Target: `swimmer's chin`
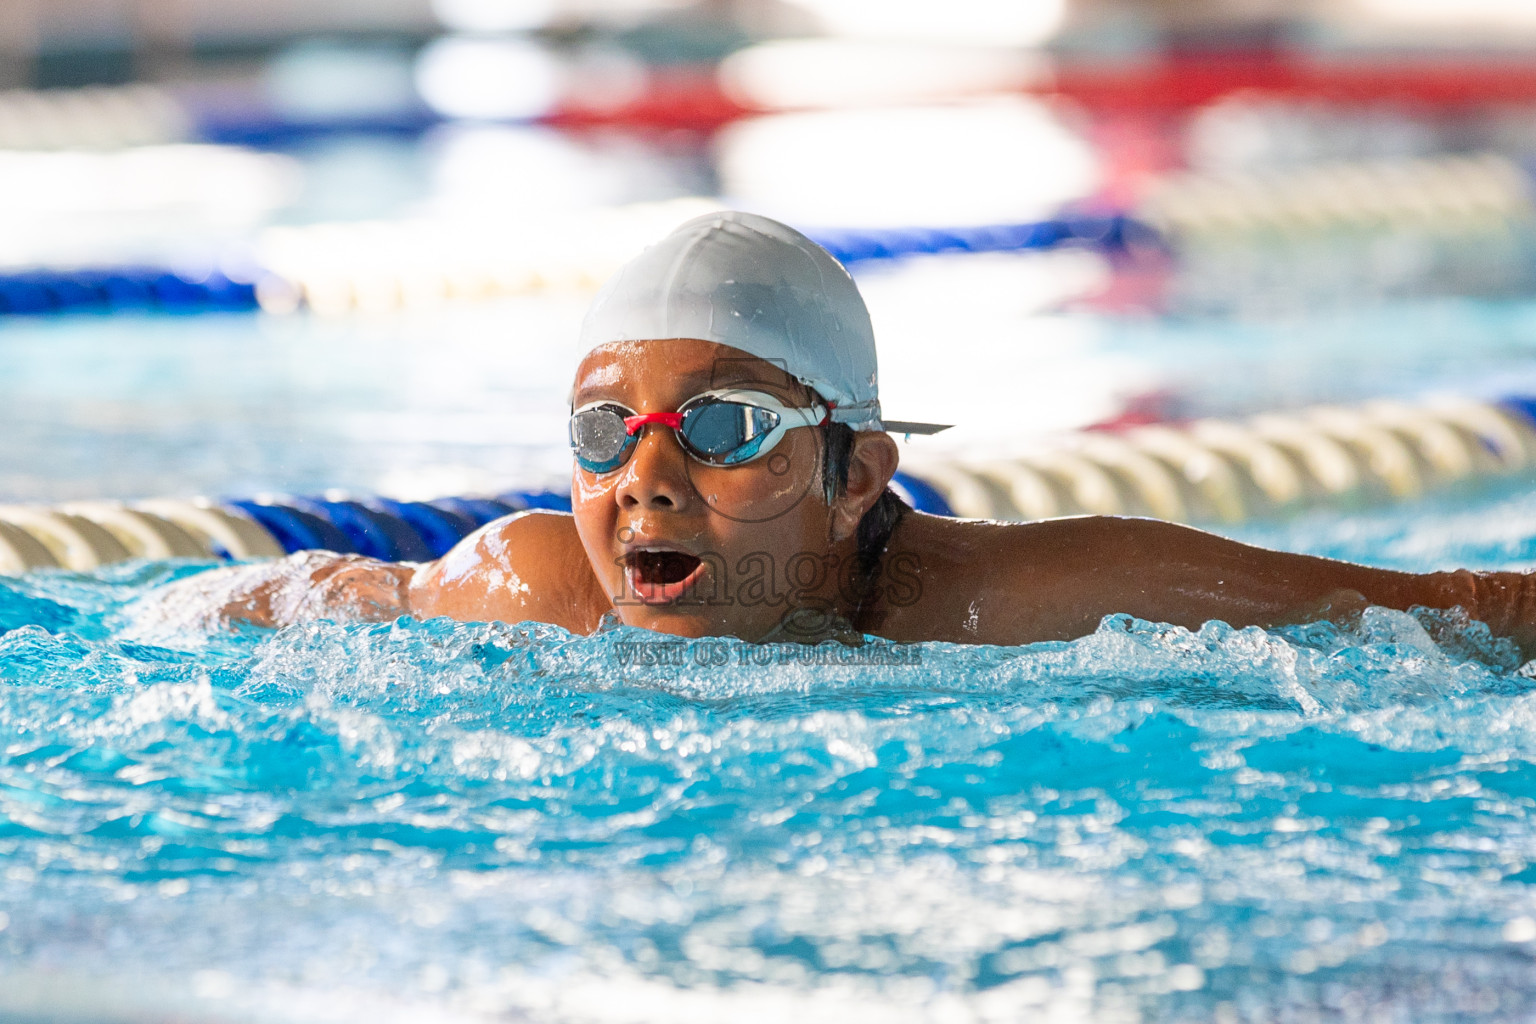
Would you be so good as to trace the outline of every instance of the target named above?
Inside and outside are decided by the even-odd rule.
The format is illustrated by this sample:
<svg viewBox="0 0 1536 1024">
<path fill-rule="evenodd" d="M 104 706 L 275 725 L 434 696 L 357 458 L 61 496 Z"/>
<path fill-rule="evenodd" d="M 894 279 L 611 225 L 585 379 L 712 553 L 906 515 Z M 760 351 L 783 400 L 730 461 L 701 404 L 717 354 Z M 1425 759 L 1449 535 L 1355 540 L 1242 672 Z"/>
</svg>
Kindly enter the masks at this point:
<svg viewBox="0 0 1536 1024">
<path fill-rule="evenodd" d="M 714 638 L 729 638 L 753 642 L 768 634 L 768 630 L 743 628 L 701 615 L 698 604 L 688 605 L 678 603 L 658 604 L 637 604 L 617 606 L 615 610 L 624 625 L 689 639 Z"/>
</svg>

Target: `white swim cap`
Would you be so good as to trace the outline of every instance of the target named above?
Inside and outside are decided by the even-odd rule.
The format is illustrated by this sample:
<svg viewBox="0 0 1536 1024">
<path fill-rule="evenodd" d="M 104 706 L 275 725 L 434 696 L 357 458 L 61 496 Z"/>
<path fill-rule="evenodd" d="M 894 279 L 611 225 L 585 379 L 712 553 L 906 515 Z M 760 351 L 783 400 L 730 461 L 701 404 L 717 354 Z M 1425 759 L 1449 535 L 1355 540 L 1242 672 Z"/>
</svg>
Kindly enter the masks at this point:
<svg viewBox="0 0 1536 1024">
<path fill-rule="evenodd" d="M 869 313 L 848 271 L 821 246 L 786 225 L 762 216 L 739 212 L 720 212 L 691 219 L 629 262 L 606 284 L 586 314 L 579 337 L 583 353 L 608 342 L 631 340 L 694 338 L 728 346 L 771 362 L 811 387 L 832 406 L 831 418 L 858 430 L 883 430 L 878 394 L 876 349 Z"/>
</svg>

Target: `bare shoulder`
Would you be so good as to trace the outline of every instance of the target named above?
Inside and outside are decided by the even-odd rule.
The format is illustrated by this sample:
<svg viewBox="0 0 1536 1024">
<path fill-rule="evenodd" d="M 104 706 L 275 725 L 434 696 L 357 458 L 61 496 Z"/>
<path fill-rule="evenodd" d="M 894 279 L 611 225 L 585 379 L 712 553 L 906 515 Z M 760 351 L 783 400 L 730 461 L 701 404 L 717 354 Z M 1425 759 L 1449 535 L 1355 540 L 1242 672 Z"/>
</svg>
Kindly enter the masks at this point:
<svg viewBox="0 0 1536 1024">
<path fill-rule="evenodd" d="M 1184 542 L 1211 536 L 1199 530 L 1157 520 L 1108 516 L 1078 516 L 1020 523 L 961 519 L 911 513 L 902 519 L 899 545 L 936 570 L 991 574 L 1004 570 L 1036 570 L 1043 566 L 1096 560 L 1107 553 L 1128 551 L 1168 542 Z"/>
<path fill-rule="evenodd" d="M 571 515 L 534 510 L 493 521 L 468 536 L 443 557 L 418 571 L 411 585 L 410 601 L 412 613 L 422 617 L 443 615 L 466 621 L 539 621 L 553 623 L 578 632 L 589 632 L 611 606 L 590 568 Z"/>
</svg>

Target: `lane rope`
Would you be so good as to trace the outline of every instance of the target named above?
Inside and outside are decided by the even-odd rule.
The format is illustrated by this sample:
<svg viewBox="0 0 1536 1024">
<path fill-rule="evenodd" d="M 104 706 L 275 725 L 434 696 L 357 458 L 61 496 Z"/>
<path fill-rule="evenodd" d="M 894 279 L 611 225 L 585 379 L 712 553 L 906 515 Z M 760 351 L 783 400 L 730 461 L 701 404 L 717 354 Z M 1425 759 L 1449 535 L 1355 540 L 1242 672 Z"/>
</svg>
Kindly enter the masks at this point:
<svg viewBox="0 0 1536 1024">
<path fill-rule="evenodd" d="M 1461 483 L 1536 473 L 1536 396 L 1516 396 L 1497 402 L 1443 396 L 1420 401 L 1378 400 L 1351 407 L 1323 406 L 1233 420 L 1206 420 L 1076 434 L 1011 458 L 936 459 L 910 455 L 892 486 L 916 509 L 933 514 L 1016 521 L 1080 514 L 1144 515 L 1197 524 L 1228 524 L 1321 506 L 1362 507 L 1411 499 Z M 83 571 L 132 558 L 262 559 L 317 548 L 393 561 L 421 561 L 440 557 L 471 532 L 501 517 L 529 509 L 571 510 L 569 494 L 526 490 L 493 496 L 449 497 L 426 502 L 373 497 L 266 496 L 217 502 L 205 498 L 70 502 L 55 506 L 0 505 L 0 574 L 52 567 Z"/>
<path fill-rule="evenodd" d="M 1242 290 L 1246 264 L 1230 254 L 1234 243 L 1265 241 L 1265 266 L 1284 269 L 1289 244 L 1303 266 L 1315 240 L 1346 230 L 1372 237 L 1385 228 L 1462 241 L 1497 236 L 1505 241 L 1480 245 L 1481 259 L 1498 264 L 1472 275 L 1498 281 L 1519 279 L 1525 250 L 1513 240 L 1520 230 L 1536 231 L 1531 178 L 1520 165 L 1500 155 L 1481 155 L 1317 165 L 1267 173 L 1170 175 L 1135 210 L 1101 216 L 1059 217 L 1032 223 L 943 228 L 823 228 L 810 233 L 848 266 L 930 255 L 1084 248 L 1109 254 L 1171 252 L 1185 269 L 1219 295 Z M 199 277 L 156 266 L 14 270 L 0 275 L 0 314 L 36 314 L 128 308 L 182 311 L 262 309 L 270 313 L 369 314 L 514 295 L 592 292 L 636 250 L 681 221 L 720 207 L 713 199 L 686 199 L 505 224 L 501 231 L 483 221 L 445 218 L 267 227 L 251 242 L 249 282 L 216 273 Z M 1471 286 L 1453 274 L 1442 283 Z"/>
<path fill-rule="evenodd" d="M 1418 402 L 1377 400 L 1352 407 L 1322 406 L 1237 420 L 1208 420 L 1130 428 L 1114 434 L 1091 432 L 1071 436 L 1010 459 L 905 460 L 906 469 L 935 488 L 958 516 L 1018 521 L 1084 513 L 1145 515 L 1194 523 L 1233 523 L 1328 505 L 1354 507 L 1408 500 L 1471 480 L 1536 474 L 1536 398 L 1516 397 L 1500 402 L 1438 397 Z"/>
</svg>

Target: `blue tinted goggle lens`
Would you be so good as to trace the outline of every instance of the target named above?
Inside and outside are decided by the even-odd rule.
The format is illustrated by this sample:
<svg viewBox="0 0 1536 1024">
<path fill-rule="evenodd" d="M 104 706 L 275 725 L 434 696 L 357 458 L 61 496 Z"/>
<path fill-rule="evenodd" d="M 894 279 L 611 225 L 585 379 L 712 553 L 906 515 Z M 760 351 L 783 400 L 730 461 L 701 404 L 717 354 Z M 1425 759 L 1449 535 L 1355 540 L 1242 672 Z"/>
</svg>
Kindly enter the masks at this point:
<svg viewBox="0 0 1536 1024">
<path fill-rule="evenodd" d="M 677 434 L 684 449 L 697 460 L 713 466 L 740 465 L 768 453 L 765 444 L 781 421 L 774 411 L 746 403 L 704 398 L 681 409 L 682 422 Z M 633 414 L 619 405 L 604 405 L 576 412 L 570 420 L 570 440 L 577 462 L 584 470 L 594 473 L 610 472 L 626 462 L 640 435 L 627 432 L 625 417 Z"/>
<path fill-rule="evenodd" d="M 701 461 L 716 465 L 737 465 L 751 460 L 759 454 L 765 440 L 779 423 L 779 416 L 771 410 L 743 403 L 715 400 L 709 400 L 684 411 L 680 435 L 686 449 Z"/>
</svg>

